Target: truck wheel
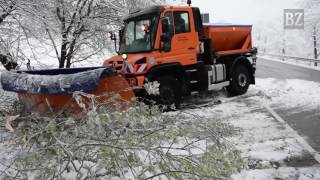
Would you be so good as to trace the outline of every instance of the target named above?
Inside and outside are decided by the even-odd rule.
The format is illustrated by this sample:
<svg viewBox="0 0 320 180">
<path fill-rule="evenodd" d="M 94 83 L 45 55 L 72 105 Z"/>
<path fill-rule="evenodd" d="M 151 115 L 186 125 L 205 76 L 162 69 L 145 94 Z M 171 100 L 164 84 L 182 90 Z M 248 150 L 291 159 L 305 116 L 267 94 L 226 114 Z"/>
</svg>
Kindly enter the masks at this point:
<svg viewBox="0 0 320 180">
<path fill-rule="evenodd" d="M 235 96 L 245 94 L 247 91 L 249 87 L 251 81 L 250 74 L 248 70 L 249 69 L 244 66 L 237 66 L 239 67 L 235 67 L 234 71 L 232 72 L 231 77 L 232 78 L 230 84 L 227 88 L 227 90 L 231 96 Z"/>
<path fill-rule="evenodd" d="M 180 108 L 181 98 L 182 98 L 181 93 L 181 89 L 180 82 L 175 77 L 169 76 L 163 76 L 161 77 L 160 77 L 156 80 L 160 83 L 159 90 L 160 93 L 155 99 L 157 103 L 157 104 L 161 105 L 170 106 L 174 104 L 176 108 Z"/>
</svg>

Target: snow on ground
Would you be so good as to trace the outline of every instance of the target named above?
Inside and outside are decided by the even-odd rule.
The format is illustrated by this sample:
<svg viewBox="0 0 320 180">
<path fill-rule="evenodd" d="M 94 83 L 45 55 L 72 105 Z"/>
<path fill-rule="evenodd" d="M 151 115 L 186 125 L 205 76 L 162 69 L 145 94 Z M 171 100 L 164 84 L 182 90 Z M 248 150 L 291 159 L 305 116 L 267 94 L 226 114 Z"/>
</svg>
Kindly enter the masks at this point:
<svg viewBox="0 0 320 180">
<path fill-rule="evenodd" d="M 310 156 L 289 130 L 273 119 L 267 111 L 263 110 L 263 106 L 268 105 L 274 108 L 279 108 L 287 110 L 295 109 L 296 110 L 319 110 L 320 104 L 320 83 L 294 79 L 281 81 L 274 79 L 257 79 L 257 85 L 251 88 L 241 101 L 246 103 L 249 107 L 253 108 L 257 105 L 257 109 L 252 109 L 251 113 L 246 113 L 239 118 L 229 121 L 234 125 L 243 129 L 242 135 L 238 137 L 234 137 L 234 142 L 236 142 L 236 147 L 242 151 L 244 158 L 248 158 L 252 160 L 256 160 L 255 164 L 251 164 L 250 170 L 245 170 L 239 174 L 232 177 L 236 180 L 244 179 L 246 180 L 255 179 L 259 180 L 270 179 L 283 179 L 287 180 L 296 179 L 320 179 L 320 167 L 316 166 L 312 167 L 294 168 L 286 167 L 293 161 L 300 159 L 308 161 L 306 157 Z M 262 107 L 261 110 L 258 106 Z M 302 166 L 298 164 L 296 166 Z"/>
<path fill-rule="evenodd" d="M 227 142 L 233 144 L 241 153 L 244 160 L 248 163 L 248 167 L 240 173 L 233 175 L 232 179 L 239 180 L 243 179 L 247 180 L 254 179 L 260 180 L 268 179 L 283 179 L 287 180 L 296 179 L 300 180 L 309 179 L 320 179 L 320 167 L 315 166 L 295 168 L 290 166 L 290 162 L 296 159 L 303 159 L 307 156 L 310 156 L 302 146 L 288 130 L 273 118 L 269 112 L 265 109 L 265 105 L 269 105 L 272 107 L 280 107 L 286 109 L 302 108 L 308 110 L 319 109 L 320 105 L 320 83 L 301 80 L 295 80 L 257 79 L 257 85 L 251 87 L 247 94 L 239 97 L 229 98 L 222 96 L 217 97 L 223 102 L 221 104 L 207 107 L 199 107 L 195 109 L 185 109 L 184 111 L 214 120 L 221 119 L 225 122 L 229 123 L 239 129 L 239 133 L 235 136 L 226 139 Z M 8 103 L 10 103 L 16 98 L 14 94 L 4 92 L 0 90 L 0 110 L 3 111 L 2 107 L 8 107 Z"/>
<path fill-rule="evenodd" d="M 10 114 L 11 109 L 12 109 L 17 98 L 15 94 L 13 93 L 3 91 L 0 82 L 0 163 L 0 169 L 3 169 L 3 167 L 2 163 L 6 163 L 7 162 L 3 162 L 3 157 L 7 157 L 9 155 L 6 153 L 8 149 L 7 150 L 5 146 L 3 146 L 3 143 L 5 143 L 8 136 L 10 136 L 10 135 L 6 129 L 5 131 L 5 119 L 6 115 Z M 0 80 L 1 78 L 1 74 L 2 70 L 0 70 Z"/>
<path fill-rule="evenodd" d="M 316 82 L 301 80 L 297 79 L 283 80 L 268 78 L 270 79 L 258 79 L 256 85 L 249 91 L 248 96 L 253 95 L 249 99 L 258 100 L 262 99 L 258 96 L 254 96 L 254 94 L 259 94 L 259 92 L 264 94 L 268 100 L 267 102 L 271 103 L 273 107 L 279 108 L 287 110 L 309 111 L 314 110 L 320 110 L 320 94 L 319 96 L 320 88 L 320 84 Z"/>
<path fill-rule="evenodd" d="M 233 176 L 233 180 L 319 180 L 320 178 L 320 167 L 301 168 L 283 167 L 285 168 L 273 169 L 265 169 L 246 171 L 239 174 Z"/>
<path fill-rule="evenodd" d="M 305 166 L 296 162 L 300 160 L 311 161 L 306 164 L 316 164 L 316 161 L 310 160 L 310 155 L 298 141 L 290 129 L 287 129 L 271 116 L 264 106 L 268 105 L 274 108 L 305 110 L 310 110 L 319 109 L 320 105 L 320 83 L 294 79 L 281 81 L 274 79 L 257 79 L 257 85 L 251 87 L 248 93 L 240 97 L 231 98 L 219 97 L 222 102 L 220 105 L 195 109 L 191 112 L 207 118 L 217 119 L 217 117 L 223 120 L 242 130 L 238 135 L 228 139 L 236 148 L 242 152 L 242 156 L 248 163 L 248 168 L 239 174 L 233 176 L 234 180 L 261 179 L 309 179 L 320 179 L 320 167 L 314 167 L 294 168 L 289 166 Z"/>
<path fill-rule="evenodd" d="M 192 113 L 214 119 L 218 117 L 222 119 L 236 127 L 242 129 L 239 135 L 228 139 L 228 141 L 235 145 L 237 149 L 242 151 L 243 158 L 247 159 L 250 161 L 264 161 L 269 167 L 274 162 L 284 163 L 285 160 L 304 154 L 304 150 L 292 136 L 290 136 L 289 132 L 285 129 L 275 120 L 265 110 L 259 103 L 252 103 L 248 104 L 247 99 L 234 99 L 234 102 L 227 102 L 217 106 L 197 109 L 192 111 Z"/>
<path fill-rule="evenodd" d="M 2 87 L 0 82 L 0 121 L 1 119 L 1 117 L 10 110 L 9 108 L 13 106 L 13 103 L 16 99 L 16 95 L 13 93 L 7 92 L 2 90 Z M 3 70 L 0 70 L 0 80 L 1 78 L 1 71 Z M 0 122 L 0 124 L 1 123 L 3 122 Z"/>
</svg>

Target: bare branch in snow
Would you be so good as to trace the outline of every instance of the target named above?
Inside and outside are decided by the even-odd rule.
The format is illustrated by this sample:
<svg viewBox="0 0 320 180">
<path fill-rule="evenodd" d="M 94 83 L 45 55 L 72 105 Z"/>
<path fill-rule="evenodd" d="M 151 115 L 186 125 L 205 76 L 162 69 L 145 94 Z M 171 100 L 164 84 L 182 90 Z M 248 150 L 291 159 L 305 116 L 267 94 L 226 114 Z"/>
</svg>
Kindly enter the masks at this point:
<svg viewBox="0 0 320 180">
<path fill-rule="evenodd" d="M 12 123 L 13 132 L 12 137 L 15 141 L 7 150 L 16 155 L 2 162 L 13 162 L 6 164 L 7 168 L 0 174 L 1 178 L 15 178 L 27 179 L 31 176 L 40 179 L 62 179 L 68 177 L 79 179 L 110 179 L 114 178 L 127 179 L 152 179 L 157 177 L 169 179 L 224 179 L 241 168 L 243 164 L 239 152 L 233 149 L 231 145 L 225 144 L 223 138 L 233 134 L 233 128 L 218 119 L 210 120 L 195 114 L 180 112 L 165 114 L 157 106 L 151 107 L 140 103 L 126 111 L 121 112 L 109 106 L 109 108 L 103 108 L 96 102 L 96 108 L 88 113 L 87 117 L 80 119 L 57 117 L 40 117 L 33 115 L 17 118 Z M 18 146 L 23 148 L 18 152 L 11 149 Z"/>
</svg>

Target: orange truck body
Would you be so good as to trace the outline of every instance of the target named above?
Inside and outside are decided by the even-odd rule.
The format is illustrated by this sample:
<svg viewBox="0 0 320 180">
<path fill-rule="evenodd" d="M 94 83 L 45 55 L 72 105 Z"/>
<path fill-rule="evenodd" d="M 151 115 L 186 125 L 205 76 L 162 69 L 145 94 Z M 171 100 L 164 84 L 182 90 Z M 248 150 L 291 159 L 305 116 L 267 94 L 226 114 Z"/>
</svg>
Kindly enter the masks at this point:
<svg viewBox="0 0 320 180">
<path fill-rule="evenodd" d="M 171 81 L 181 87 L 174 87 L 180 94 L 175 94 L 180 100 L 180 96 L 188 95 L 206 90 L 214 90 L 226 87 L 231 94 L 236 95 L 245 93 L 250 84 L 255 84 L 255 68 L 257 49 L 253 48 L 252 37 L 252 25 L 231 25 L 203 24 L 201 19 L 200 12 L 198 8 L 186 6 L 182 7 L 164 6 L 160 6 L 138 11 L 131 14 L 124 20 L 125 27 L 120 34 L 120 50 L 117 55 L 104 61 L 104 66 L 113 66 L 126 77 L 131 86 L 136 87 L 136 94 L 140 96 L 139 88 L 143 91 L 143 85 L 148 82 L 156 81 L 160 82 L 163 76 L 171 76 Z M 153 47 L 146 51 L 142 52 L 138 51 L 130 52 L 123 51 L 121 47 L 126 46 L 128 39 L 137 36 L 133 34 L 126 36 L 127 32 L 132 34 L 133 30 L 127 30 L 134 24 L 139 24 L 140 21 L 155 16 L 157 17 L 153 26 L 148 23 L 147 27 L 156 27 L 148 32 L 154 40 Z M 179 23 L 185 21 L 185 32 L 179 32 L 177 28 Z M 165 87 L 160 85 L 160 90 L 173 87 Z M 179 20 L 179 15 L 185 19 L 183 21 Z M 143 39 L 137 39 L 137 44 Z M 235 79 L 239 79 L 238 86 Z M 135 34 L 138 30 L 134 30 Z"/>
<path fill-rule="evenodd" d="M 249 52 L 253 50 L 252 43 L 252 26 L 248 25 L 226 25 L 206 24 L 203 29 L 205 37 L 209 38 L 211 41 L 212 51 L 214 51 L 217 56 L 223 56 L 237 54 L 241 54 Z M 178 59 L 178 62 L 183 65 L 191 65 L 196 63 L 196 53 L 193 53 L 190 58 L 190 54 L 185 54 L 181 53 L 181 49 L 187 45 L 180 42 L 179 37 L 175 37 L 172 41 L 174 48 L 171 52 L 165 55 L 161 52 L 155 51 L 151 53 L 128 54 L 128 61 L 133 65 L 135 61 L 145 57 L 154 57 L 157 62 L 153 65 L 148 63 L 148 69 L 160 64 L 177 62 L 177 61 L 171 59 Z M 105 60 L 104 65 L 107 66 L 114 66 L 118 70 L 123 70 L 123 58 L 119 55 Z M 138 72 L 139 66 L 135 66 L 134 71 L 136 75 L 145 74 L 146 71 L 142 72 Z M 192 36 L 194 37 L 189 37 L 189 39 L 194 39 L 197 43 L 199 40 L 196 33 Z M 199 46 L 194 47 L 194 51 L 198 51 Z M 138 84 L 143 86 L 143 81 Z M 160 48 L 158 45 L 154 48 Z M 160 45 L 160 42 L 155 43 Z"/>
</svg>

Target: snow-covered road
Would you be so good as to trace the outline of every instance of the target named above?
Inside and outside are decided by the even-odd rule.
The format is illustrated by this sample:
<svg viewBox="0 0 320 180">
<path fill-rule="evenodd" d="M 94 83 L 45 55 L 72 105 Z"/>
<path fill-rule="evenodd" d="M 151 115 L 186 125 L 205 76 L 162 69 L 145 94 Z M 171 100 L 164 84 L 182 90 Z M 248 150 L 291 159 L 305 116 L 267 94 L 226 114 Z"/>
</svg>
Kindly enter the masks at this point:
<svg viewBox="0 0 320 180">
<path fill-rule="evenodd" d="M 319 152 L 320 142 L 320 133 L 319 129 L 320 125 L 320 71 L 268 60 L 259 58 L 258 62 L 257 81 L 257 85 L 250 90 L 246 99 L 252 102 L 250 106 L 260 101 L 262 106 L 270 106 L 286 124 L 277 123 L 279 128 L 269 132 L 264 135 L 274 140 L 263 142 L 259 145 L 254 143 L 248 146 L 252 147 L 249 151 L 252 155 L 253 159 L 276 158 L 288 147 L 287 152 L 292 155 L 296 153 L 300 150 L 300 155 L 295 155 L 290 158 L 286 157 L 283 165 L 271 167 L 257 167 L 252 170 L 247 170 L 232 177 L 235 179 L 257 179 L 261 180 L 278 179 L 284 179 L 288 180 L 295 179 L 299 180 L 306 179 L 320 179 L 320 168 L 319 163 L 310 153 L 310 148 Z M 278 140 L 275 136 L 280 134 L 283 132 L 280 142 L 287 141 L 283 139 L 291 139 L 291 142 L 285 142 L 286 146 L 279 147 Z M 256 131 L 253 131 L 252 138 L 265 131 L 263 127 L 256 127 Z M 268 126 L 269 119 L 265 118 L 263 125 Z M 300 137 L 291 137 L 296 133 L 292 131 L 297 131 Z M 254 91 L 260 91 L 264 96 L 264 101 L 260 94 Z M 258 123 L 257 118 L 253 124 Z M 282 162 L 279 158 L 276 162 Z M 302 139 L 303 143 L 297 141 Z M 238 123 L 242 125 L 245 123 Z M 246 152 L 246 150 L 241 151 Z"/>
<path fill-rule="evenodd" d="M 256 86 L 252 86 L 247 94 L 240 97 L 230 98 L 220 97 L 222 103 L 219 105 L 201 108 L 192 110 L 193 112 L 206 117 L 217 117 L 222 118 L 229 122 L 233 125 L 242 129 L 242 133 L 238 136 L 229 139 L 242 153 L 243 158 L 248 160 L 249 164 L 248 169 L 232 177 L 237 180 L 247 180 L 254 179 L 259 180 L 280 179 L 291 180 L 320 179 L 320 168 L 319 163 L 310 152 L 310 145 L 319 152 L 320 138 L 320 132 L 318 129 L 320 126 L 320 71 L 305 68 L 262 59 L 258 59 L 258 63 L 257 82 Z M 281 116 L 285 123 L 279 122 L 266 107 L 270 107 Z"/>
<path fill-rule="evenodd" d="M 241 129 L 241 133 L 237 136 L 227 139 L 233 144 L 242 152 L 242 157 L 248 162 L 249 166 L 241 173 L 232 177 L 237 180 L 258 179 L 274 179 L 278 178 L 287 180 L 300 179 L 320 179 L 320 166 L 318 169 L 318 163 L 299 139 L 300 137 L 289 128 L 275 119 L 265 106 L 270 106 L 276 108 L 290 109 L 295 108 L 313 109 L 317 107 L 317 102 L 320 102 L 320 96 L 317 95 L 320 90 L 320 83 L 301 80 L 281 80 L 270 78 L 263 79 L 258 77 L 256 86 L 252 86 L 247 94 L 239 97 L 229 98 L 222 96 L 218 98 L 222 103 L 218 105 L 204 107 L 196 109 L 188 110 L 189 111 L 203 117 L 216 119 L 217 117 Z M 309 88 L 314 89 L 300 98 L 296 97 Z"/>
<path fill-rule="evenodd" d="M 319 129 L 320 125 L 320 97 L 318 88 L 320 81 L 320 68 L 317 70 L 313 70 L 316 68 L 306 68 L 283 63 L 272 60 L 270 60 L 259 58 L 257 73 L 258 78 L 274 78 L 275 80 L 270 87 L 264 87 L 270 89 L 274 86 L 282 86 L 279 90 L 284 91 L 291 89 L 296 92 L 293 96 L 287 95 L 277 99 L 279 103 L 273 107 L 278 114 L 297 131 L 303 136 L 305 136 L 314 149 L 320 152 L 320 133 Z M 292 83 L 290 84 L 284 82 L 286 82 Z"/>
<path fill-rule="evenodd" d="M 296 63 L 295 61 L 283 61 L 267 57 L 265 58 L 260 57 L 257 61 L 257 77 L 260 78 L 271 78 L 284 80 L 289 79 L 297 79 L 309 81 L 320 82 L 320 68 L 318 67 L 314 67 L 312 62 L 310 65 Z"/>
</svg>

